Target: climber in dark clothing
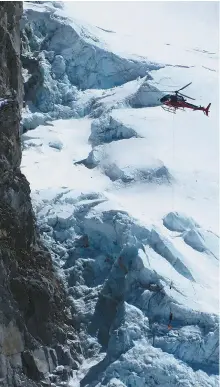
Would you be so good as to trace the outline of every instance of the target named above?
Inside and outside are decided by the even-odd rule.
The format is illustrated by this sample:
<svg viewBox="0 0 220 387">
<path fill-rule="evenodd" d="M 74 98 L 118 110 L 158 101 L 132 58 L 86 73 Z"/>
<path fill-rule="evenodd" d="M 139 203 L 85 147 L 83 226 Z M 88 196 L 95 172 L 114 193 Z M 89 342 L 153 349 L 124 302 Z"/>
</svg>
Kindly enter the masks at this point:
<svg viewBox="0 0 220 387">
<path fill-rule="evenodd" d="M 173 320 L 173 315 L 171 311 L 170 313 L 168 325 L 168 329 L 171 329 L 172 328 L 171 324 L 172 318 Z"/>
</svg>

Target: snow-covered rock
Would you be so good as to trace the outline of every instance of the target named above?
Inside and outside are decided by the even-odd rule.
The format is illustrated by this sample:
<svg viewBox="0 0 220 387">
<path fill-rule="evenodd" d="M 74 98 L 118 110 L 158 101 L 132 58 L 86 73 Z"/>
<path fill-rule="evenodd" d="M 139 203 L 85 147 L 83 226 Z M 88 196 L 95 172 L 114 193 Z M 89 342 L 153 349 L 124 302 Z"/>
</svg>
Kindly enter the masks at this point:
<svg viewBox="0 0 220 387">
<path fill-rule="evenodd" d="M 131 127 L 125 125 L 121 122 L 116 120 L 111 115 L 105 114 L 107 115 L 102 115 L 100 119 L 97 119 L 92 122 L 91 129 L 91 134 L 89 140 L 94 147 L 101 144 L 119 140 L 124 139 L 128 139 L 134 137 L 139 137 L 135 130 Z"/>
<path fill-rule="evenodd" d="M 94 148 L 90 153 L 84 163 L 89 168 L 99 167 L 112 181 L 120 180 L 125 183 L 135 181 L 146 181 L 150 183 L 167 184 L 171 182 L 172 178 L 168 170 L 160 160 L 155 160 L 151 153 L 146 140 L 138 139 L 129 139 L 131 140 L 116 141 L 106 145 L 100 145 Z M 132 149 L 135 148 L 137 143 L 139 143 L 139 152 L 132 154 Z M 132 166 L 130 166 L 131 160 L 132 158 Z"/>
<path fill-rule="evenodd" d="M 51 67 L 52 73 L 53 75 L 54 73 L 55 78 L 59 79 L 60 78 L 65 75 L 66 65 L 64 58 L 60 55 L 56 55 L 52 63 L 52 69 Z"/>
<path fill-rule="evenodd" d="M 162 97 L 163 93 L 154 86 L 150 85 L 151 76 L 146 76 L 142 78 L 140 77 L 132 81 L 127 82 L 120 86 L 112 88 L 102 92 L 102 96 L 98 97 L 94 102 L 90 114 L 91 116 L 96 118 L 101 116 L 104 113 L 110 113 L 113 109 L 128 108 L 140 108 L 152 106 L 157 106 L 160 104 L 159 99 Z"/>
<path fill-rule="evenodd" d="M 141 339 L 135 342 L 134 346 L 107 367 L 106 370 L 93 380 L 91 380 L 89 385 L 94 387 L 109 386 L 109 382 L 114 378 L 119 378 L 119 380 L 127 386 L 133 386 L 137 387 L 152 386 L 167 387 L 171 386 L 188 387 L 198 386 L 211 387 L 216 387 L 218 382 L 217 377 L 211 375 L 208 379 L 205 373 L 201 371 L 194 371 L 182 362 L 178 360 L 172 355 L 165 353 L 160 349 L 155 348 L 148 344 L 146 340 Z"/>
<path fill-rule="evenodd" d="M 178 213 L 176 212 L 172 212 L 168 214 L 163 218 L 163 223 L 165 227 L 172 231 L 177 231 L 181 232 L 192 229 L 192 228 L 199 227 L 199 226 L 192 218 L 188 218 L 185 214 Z"/>
<path fill-rule="evenodd" d="M 177 336 L 175 333 L 167 337 L 155 335 L 154 340 L 154 346 L 160 348 L 164 351 L 169 353 L 173 353 L 176 357 L 189 364 L 193 368 L 201 368 L 205 370 L 209 368 L 214 372 L 216 372 L 218 368 L 218 352 L 217 348 L 218 344 L 218 337 L 217 326 L 211 331 L 207 333 L 201 328 L 197 326 L 187 326 L 180 328 Z"/>
<path fill-rule="evenodd" d="M 193 281 L 194 281 L 194 279 L 191 273 L 184 262 L 184 256 L 176 250 L 171 241 L 163 237 L 157 230 L 153 229 L 152 229 L 150 238 L 150 242 L 149 242 L 151 246 L 155 251 L 166 259 L 180 274 Z"/>
<path fill-rule="evenodd" d="M 134 341 L 139 340 L 144 336 L 150 335 L 150 331 L 149 327 L 148 320 L 140 310 L 134 306 L 130 305 L 125 302 L 119 308 L 116 316 L 111 328 L 111 336 L 108 344 L 108 348 L 107 353 L 109 358 L 117 359 L 121 355 L 126 352 L 133 347 Z"/>
<path fill-rule="evenodd" d="M 51 116 L 49 114 L 45 114 L 38 112 L 30 113 L 32 112 L 24 112 L 22 119 L 22 132 L 26 132 L 29 130 L 30 130 L 34 129 L 41 125 L 45 125 L 47 122 L 51 120 Z"/>
<path fill-rule="evenodd" d="M 61 141 L 50 141 L 48 145 L 52 148 L 59 150 L 61 150 L 63 147 L 63 145 Z"/>
</svg>

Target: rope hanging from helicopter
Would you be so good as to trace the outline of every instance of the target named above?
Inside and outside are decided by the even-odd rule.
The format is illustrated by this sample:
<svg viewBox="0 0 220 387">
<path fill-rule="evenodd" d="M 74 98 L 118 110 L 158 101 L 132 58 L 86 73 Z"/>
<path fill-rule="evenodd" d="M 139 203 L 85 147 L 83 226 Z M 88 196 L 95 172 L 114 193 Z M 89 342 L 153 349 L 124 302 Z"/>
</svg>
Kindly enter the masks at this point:
<svg viewBox="0 0 220 387">
<path fill-rule="evenodd" d="M 175 158 L 175 139 L 174 122 L 174 116 L 173 114 L 172 125 L 172 168 L 174 168 Z M 174 182 L 171 182 L 172 186 L 172 213 L 174 210 L 174 202 L 175 196 L 174 198 L 175 193 Z"/>
<path fill-rule="evenodd" d="M 192 104 L 187 101 L 184 97 L 188 98 L 192 100 L 196 100 L 195 99 L 186 95 L 181 93 L 182 90 L 189 86 L 193 82 L 191 82 L 186 85 L 175 91 L 167 90 L 168 91 L 160 90 L 145 90 L 145 92 L 153 93 L 155 92 L 159 94 L 165 93 L 169 93 L 159 98 L 162 108 L 167 111 L 174 113 L 172 121 L 172 155 L 171 159 L 172 169 L 174 168 L 175 162 L 175 139 L 174 116 L 177 110 L 181 110 L 185 111 L 185 108 L 188 108 L 192 110 L 198 110 L 202 111 L 207 117 L 209 114 L 209 110 L 211 103 L 206 107 L 198 106 Z M 168 329 L 172 329 L 171 323 L 173 319 L 172 301 L 172 297 L 167 294 L 168 298 L 170 299 L 168 309 L 169 307 L 170 312 L 169 316 Z M 171 194 L 171 208 L 173 213 L 175 206 L 175 181 L 172 181 Z M 172 264 L 170 264 L 170 270 L 169 275 L 170 285 L 164 285 L 169 286 L 170 292 L 173 288 L 173 279 L 172 270 L 174 269 Z M 194 287 L 192 281 L 190 281 L 196 299 L 198 302 L 198 298 Z M 182 235 L 176 235 L 170 238 L 176 238 Z M 151 87 L 156 88 L 156 87 L 148 84 L 149 89 Z"/>
</svg>

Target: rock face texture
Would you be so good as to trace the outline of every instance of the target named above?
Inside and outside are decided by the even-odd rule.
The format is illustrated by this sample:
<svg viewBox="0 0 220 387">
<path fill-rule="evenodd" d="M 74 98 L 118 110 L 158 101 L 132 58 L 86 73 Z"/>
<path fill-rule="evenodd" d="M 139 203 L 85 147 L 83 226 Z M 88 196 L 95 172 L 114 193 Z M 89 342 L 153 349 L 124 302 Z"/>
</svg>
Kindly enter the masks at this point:
<svg viewBox="0 0 220 387">
<path fill-rule="evenodd" d="M 51 374 L 62 361 L 65 351 L 67 336 L 71 329 L 67 322 L 65 289 L 53 269 L 51 256 L 41 243 L 35 224 L 35 220 L 31 204 L 29 184 L 20 170 L 21 154 L 21 147 L 19 134 L 20 114 L 23 98 L 23 88 L 20 57 L 20 31 L 19 24 L 22 13 L 22 2 L 12 2 L 0 3 L 0 40 L 1 44 L 0 57 L 0 385 L 4 387 L 31 386 L 39 385 L 41 379 L 48 379 L 49 371 Z"/>
</svg>

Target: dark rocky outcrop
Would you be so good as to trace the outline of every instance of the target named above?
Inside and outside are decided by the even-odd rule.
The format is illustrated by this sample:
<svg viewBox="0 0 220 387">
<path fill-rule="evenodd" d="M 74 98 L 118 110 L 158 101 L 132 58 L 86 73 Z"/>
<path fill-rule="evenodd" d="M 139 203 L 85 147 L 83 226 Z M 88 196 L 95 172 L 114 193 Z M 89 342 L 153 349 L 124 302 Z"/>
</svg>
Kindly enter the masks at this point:
<svg viewBox="0 0 220 387">
<path fill-rule="evenodd" d="M 21 153 L 21 146 L 19 133 L 20 113 L 23 101 L 23 88 L 20 57 L 20 41 L 19 22 L 22 15 L 22 2 L 0 2 L 0 40 L 1 44 L 0 57 L 0 99 L 8 100 L 4 104 L 0 104 L 0 386 L 8 387 L 44 385 L 40 381 L 44 379 L 49 380 L 48 375 L 59 366 L 60 352 L 60 347 L 67 348 L 67 336 L 71 331 L 73 339 L 75 336 L 67 318 L 66 295 L 62 282 L 55 273 L 50 254 L 42 244 L 35 225 L 35 220 L 31 202 L 29 185 L 25 177 L 20 171 Z M 71 354 L 66 362 L 68 366 L 72 365 Z M 59 343 L 58 356 L 55 349 Z M 71 350 L 74 354 L 74 343 Z"/>
</svg>

